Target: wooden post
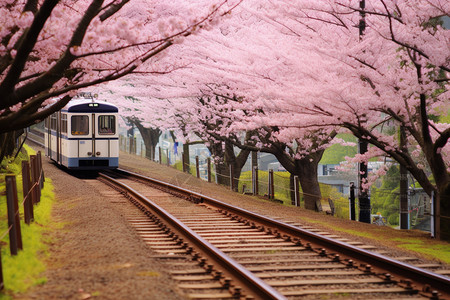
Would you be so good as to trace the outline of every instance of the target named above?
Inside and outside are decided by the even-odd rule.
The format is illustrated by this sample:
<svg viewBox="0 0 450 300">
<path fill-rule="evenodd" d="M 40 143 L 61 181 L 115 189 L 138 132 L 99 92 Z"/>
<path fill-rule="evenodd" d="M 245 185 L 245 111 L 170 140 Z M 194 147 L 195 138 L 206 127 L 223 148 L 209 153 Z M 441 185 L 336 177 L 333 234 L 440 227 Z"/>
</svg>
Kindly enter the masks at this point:
<svg viewBox="0 0 450 300">
<path fill-rule="evenodd" d="M 300 205 L 300 199 L 299 184 L 299 180 L 297 175 L 295 175 L 294 178 L 294 206 L 299 207 Z"/>
<path fill-rule="evenodd" d="M 197 178 L 200 178 L 199 163 L 199 157 L 197 156 L 195 157 L 196 163 L 196 174 Z"/>
<path fill-rule="evenodd" d="M 36 204 L 40 202 L 40 194 L 39 175 L 37 159 L 36 155 L 30 155 L 31 176 L 32 187 L 34 196 L 33 203 L 34 204 Z"/>
<path fill-rule="evenodd" d="M 253 195 L 258 195 L 258 183 L 259 185 L 258 178 L 258 167 L 256 166 L 253 167 L 252 177 L 252 181 L 253 185 L 252 187 Z"/>
<path fill-rule="evenodd" d="M 157 148 L 159 149 L 159 164 L 162 164 L 162 151 L 161 147 Z"/>
<path fill-rule="evenodd" d="M 269 185 L 268 189 L 268 193 L 269 199 L 274 199 L 274 183 L 273 170 L 271 169 L 269 169 L 269 173 L 268 184 Z"/>
<path fill-rule="evenodd" d="M 7 197 L 8 226 L 10 228 L 9 233 L 10 245 L 10 249 L 11 255 L 17 255 L 18 249 L 22 250 L 22 243 L 20 225 L 19 209 L 18 204 L 17 192 L 16 179 L 15 175 L 5 175 L 5 181 Z"/>
<path fill-rule="evenodd" d="M 207 166 L 208 180 L 209 184 L 211 181 L 211 159 L 209 156 L 207 159 Z"/>
<path fill-rule="evenodd" d="M 22 161 L 22 174 L 23 190 L 24 204 L 23 202 L 24 208 L 24 217 L 25 223 L 29 225 L 34 218 L 33 206 L 32 197 L 32 191 L 31 187 L 32 185 L 30 175 L 30 166 L 28 162 L 26 161 Z"/>
<path fill-rule="evenodd" d="M 4 288 L 3 272 L 2 270 L 1 255 L 1 245 L 0 247 L 0 290 L 3 290 Z"/>
<path fill-rule="evenodd" d="M 39 172 L 40 184 L 40 188 L 42 189 L 44 187 L 45 177 L 42 164 L 42 158 L 41 151 L 38 151 L 37 154 L 37 159 Z"/>
</svg>

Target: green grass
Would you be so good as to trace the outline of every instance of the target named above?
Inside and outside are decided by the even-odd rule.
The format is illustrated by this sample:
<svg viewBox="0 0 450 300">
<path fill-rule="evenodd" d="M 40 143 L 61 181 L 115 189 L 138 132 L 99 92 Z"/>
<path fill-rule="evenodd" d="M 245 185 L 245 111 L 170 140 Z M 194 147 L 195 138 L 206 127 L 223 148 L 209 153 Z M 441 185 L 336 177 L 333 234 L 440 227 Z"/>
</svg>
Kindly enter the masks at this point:
<svg viewBox="0 0 450 300">
<path fill-rule="evenodd" d="M 318 224 L 326 228 L 330 228 L 337 231 L 382 242 L 389 242 L 399 248 L 421 254 L 425 258 L 433 260 L 437 260 L 450 265 L 450 244 L 441 241 L 426 239 L 420 239 L 408 237 L 399 238 L 398 235 L 393 237 L 392 231 L 386 230 L 387 228 L 380 226 L 381 227 L 374 226 L 371 231 L 365 230 L 355 230 L 341 227 L 334 224 L 331 227 L 327 220 L 321 220 L 303 217 L 303 220 L 314 224 Z M 401 234 L 400 230 L 397 234 Z"/>
<path fill-rule="evenodd" d="M 42 275 L 46 268 L 43 261 L 48 255 L 48 245 L 50 241 L 47 234 L 55 226 L 51 221 L 51 211 L 54 201 L 53 186 L 51 180 L 47 177 L 41 195 L 41 200 L 38 204 L 34 206 L 34 221 L 29 226 L 25 224 L 23 218 L 23 206 L 22 204 L 23 198 L 21 168 L 21 161 L 28 158 L 27 154 L 36 154 L 31 148 L 26 147 L 26 151 L 20 154 L 13 162 L 11 158 L 6 158 L 2 163 L 3 169 L 2 173 L 15 174 L 18 194 L 23 250 L 19 250 L 18 255 L 14 256 L 10 256 L 9 239 L 9 235 L 5 234 L 8 226 L 7 221 L 6 200 L 4 178 L 3 174 L 0 175 L 0 235 L 4 236 L 1 242 L 2 265 L 5 289 L 0 294 L 0 299 L 10 299 L 11 295 L 18 293 L 24 292 L 31 287 L 46 283 L 46 278 Z"/>
<path fill-rule="evenodd" d="M 328 197 L 334 201 L 336 211 L 335 216 L 342 218 L 348 218 L 349 212 L 348 203 L 348 199 L 338 192 L 336 188 L 326 184 L 320 183 L 319 184 L 322 196 L 322 205 L 328 206 Z M 290 174 L 289 172 L 274 172 L 274 180 L 275 198 L 283 203 L 283 205 L 291 205 Z M 268 193 L 268 180 L 269 172 L 260 170 L 258 172 L 258 187 L 259 195 L 264 195 Z M 242 172 L 239 181 L 239 187 L 238 191 L 241 192 L 244 184 L 246 185 L 246 191 L 252 191 L 252 171 L 245 171 L 247 172 Z M 301 186 L 299 186 L 300 198 L 300 206 L 304 205 Z"/>
<path fill-rule="evenodd" d="M 450 246 L 447 244 L 431 244 L 427 241 L 422 240 L 418 239 L 406 239 L 408 240 L 396 238 L 392 240 L 398 242 L 397 246 L 404 249 L 420 253 L 426 257 L 430 259 L 438 259 L 450 265 Z"/>
</svg>

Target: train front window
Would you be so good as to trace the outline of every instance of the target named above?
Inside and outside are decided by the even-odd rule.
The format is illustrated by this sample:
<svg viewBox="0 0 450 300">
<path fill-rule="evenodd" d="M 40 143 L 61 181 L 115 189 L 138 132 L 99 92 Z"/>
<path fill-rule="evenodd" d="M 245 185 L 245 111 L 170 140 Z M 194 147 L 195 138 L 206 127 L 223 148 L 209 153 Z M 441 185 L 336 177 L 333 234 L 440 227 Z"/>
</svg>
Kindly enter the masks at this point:
<svg viewBox="0 0 450 300">
<path fill-rule="evenodd" d="M 88 135 L 89 133 L 89 117 L 85 115 L 80 115 L 78 116 L 72 116 L 71 119 L 71 134 L 74 135 Z"/>
<path fill-rule="evenodd" d="M 98 117 L 98 130 L 99 134 L 104 135 L 111 135 L 115 134 L 116 129 L 116 125 L 115 116 L 111 115 L 103 115 Z"/>
</svg>

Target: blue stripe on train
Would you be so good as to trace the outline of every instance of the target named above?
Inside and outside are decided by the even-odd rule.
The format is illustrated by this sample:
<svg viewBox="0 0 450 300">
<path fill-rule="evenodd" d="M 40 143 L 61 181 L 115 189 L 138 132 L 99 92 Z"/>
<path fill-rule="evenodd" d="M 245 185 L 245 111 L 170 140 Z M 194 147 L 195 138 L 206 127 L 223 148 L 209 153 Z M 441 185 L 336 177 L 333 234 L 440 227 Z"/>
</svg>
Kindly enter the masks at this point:
<svg viewBox="0 0 450 300">
<path fill-rule="evenodd" d="M 119 158 L 117 157 L 112 158 L 92 157 L 87 157 L 85 158 L 68 158 L 67 166 L 68 168 L 87 169 L 91 169 L 112 168 L 117 168 L 119 165 Z"/>
<path fill-rule="evenodd" d="M 69 158 L 63 155 L 61 158 L 61 164 L 71 169 L 98 169 L 117 168 L 119 165 L 119 157 L 96 157 L 74 158 Z M 51 159 L 55 161 L 56 153 L 55 151 L 51 151 Z"/>
</svg>

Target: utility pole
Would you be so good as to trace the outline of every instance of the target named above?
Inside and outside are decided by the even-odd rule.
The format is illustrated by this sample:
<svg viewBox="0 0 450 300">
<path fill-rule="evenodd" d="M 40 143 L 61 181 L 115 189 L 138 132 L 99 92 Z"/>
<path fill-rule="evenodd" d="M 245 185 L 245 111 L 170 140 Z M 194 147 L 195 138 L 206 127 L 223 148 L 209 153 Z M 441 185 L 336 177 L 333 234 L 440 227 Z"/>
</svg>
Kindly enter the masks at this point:
<svg viewBox="0 0 450 300">
<path fill-rule="evenodd" d="M 400 229 L 409 229 L 409 209 L 408 188 L 407 168 L 403 165 L 400 165 Z M 405 130 L 402 125 L 400 128 L 399 136 L 400 142 L 400 146 L 401 150 L 406 149 L 406 135 Z"/>
<path fill-rule="evenodd" d="M 359 215 L 359 222 L 371 223 L 371 206 L 370 199 L 368 195 L 368 191 L 362 188 L 363 183 L 367 182 L 367 174 L 368 168 L 367 163 L 359 163 L 358 170 L 359 187 L 358 191 L 359 207 L 360 210 Z M 365 0 L 360 0 L 360 11 L 359 34 L 361 40 L 363 35 L 366 27 L 365 18 L 365 11 L 364 13 L 365 5 Z M 365 140 L 359 139 L 358 144 L 358 153 L 362 154 L 366 153 L 368 149 L 368 144 Z"/>
</svg>

